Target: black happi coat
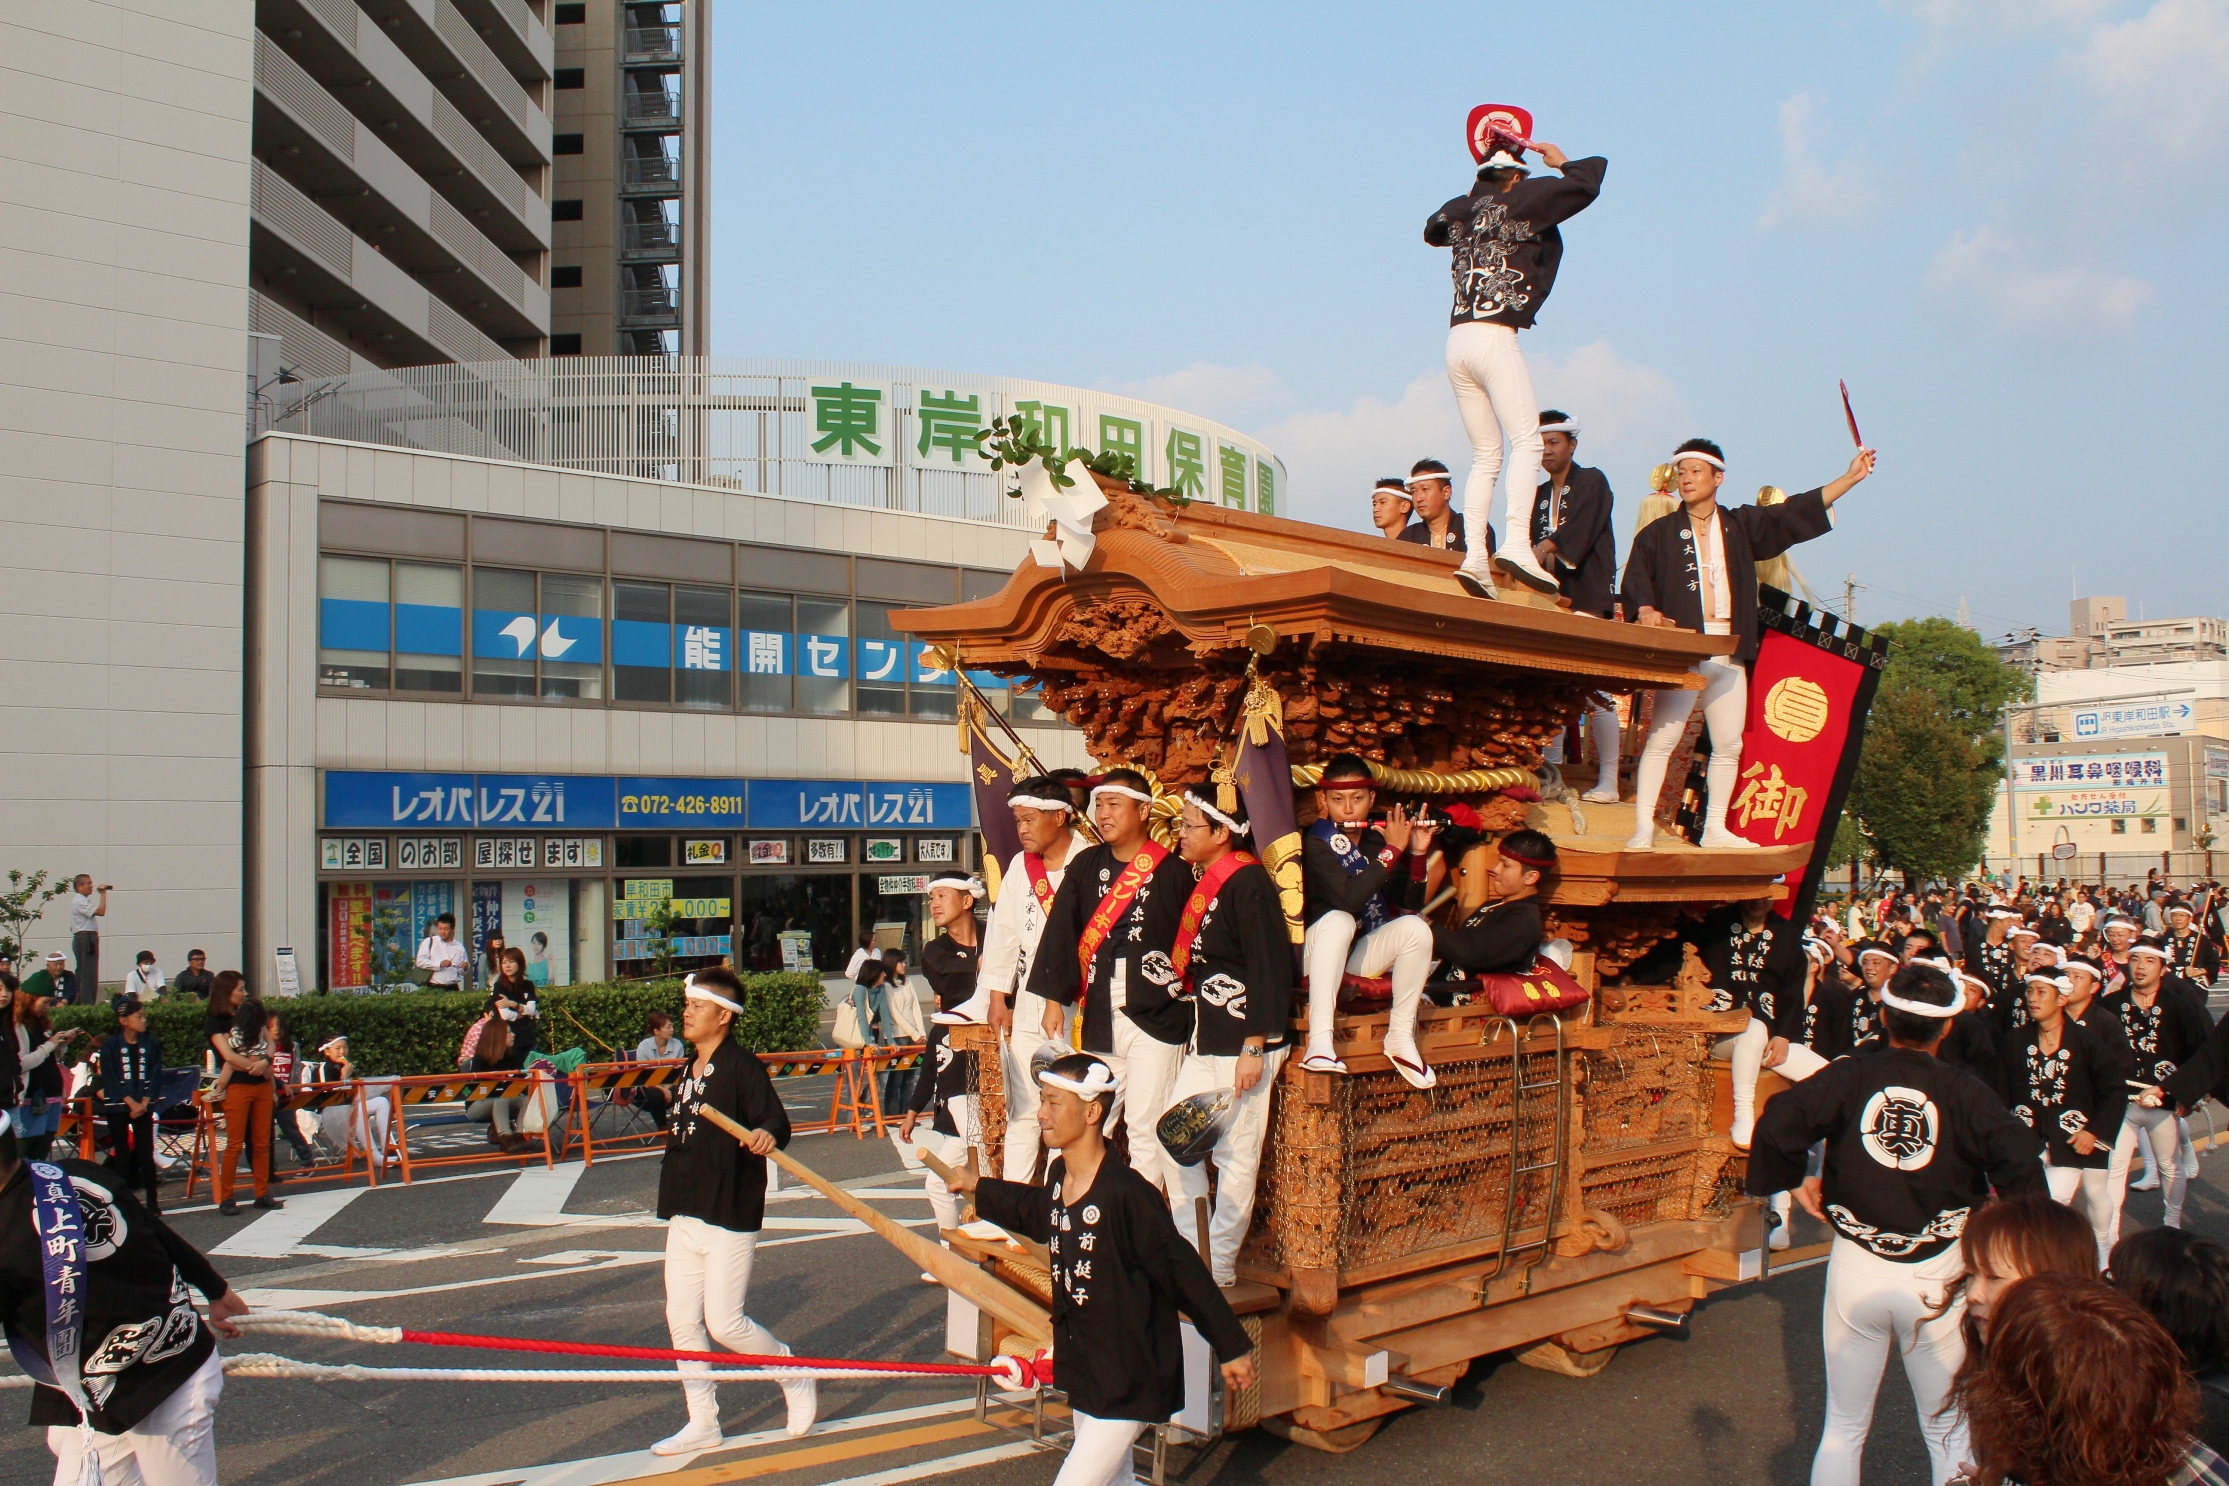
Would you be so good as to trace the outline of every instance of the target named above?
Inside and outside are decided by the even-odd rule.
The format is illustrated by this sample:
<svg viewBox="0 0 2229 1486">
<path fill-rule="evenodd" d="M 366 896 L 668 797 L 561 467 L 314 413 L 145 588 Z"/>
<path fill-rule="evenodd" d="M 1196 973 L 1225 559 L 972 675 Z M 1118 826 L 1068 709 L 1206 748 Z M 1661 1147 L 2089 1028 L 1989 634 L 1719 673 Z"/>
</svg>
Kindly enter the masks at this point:
<svg viewBox="0 0 2229 1486">
<path fill-rule="evenodd" d="M 1536 896 L 1485 902 L 1454 929 L 1434 928 L 1432 953 L 1440 961 L 1442 978 L 1461 978 L 1479 974 L 1525 973 L 1536 961 L 1543 934 L 1543 921 Z"/>
<path fill-rule="evenodd" d="M 215 1347 L 215 1336 L 194 1310 L 188 1286 L 214 1301 L 229 1289 L 207 1259 L 136 1201 L 115 1171 L 85 1161 L 55 1161 L 75 1186 L 85 1226 L 87 1270 L 79 1367 L 96 1431 L 113 1435 L 130 1430 L 162 1404 L 201 1367 Z M 25 1161 L 0 1191 L 0 1319 L 9 1335 L 49 1362 L 42 1249 L 34 1224 L 31 1162 Z M 28 1424 L 75 1426 L 78 1411 L 61 1390 L 37 1385 L 32 1394 Z"/>
<path fill-rule="evenodd" d="M 1463 511 L 1456 509 L 1453 514 L 1449 531 L 1449 543 L 1445 551 L 1468 552 Z M 1431 532 L 1429 526 L 1420 519 L 1414 520 L 1399 533 L 1396 540 L 1431 547 Z M 1493 527 L 1488 524 L 1488 547 L 1494 546 Z"/>
<path fill-rule="evenodd" d="M 2195 972 L 2211 980 L 2219 974 L 2221 957 L 2217 948 L 2194 927 L 2181 937 L 2173 934 L 2165 935 L 2164 946 L 2168 952 L 2170 969 L 2179 976 L 2190 977 Z"/>
<path fill-rule="evenodd" d="M 1172 850 L 1140 888 L 1120 920 L 1110 927 L 1093 960 L 1090 985 L 1084 988 L 1077 947 L 1094 914 L 1127 867 L 1106 844 L 1094 844 L 1071 856 L 1039 941 L 1040 951 L 1030 969 L 1027 990 L 1050 1001 L 1072 1006 L 1083 992 L 1083 1048 L 1103 1055 L 1113 1052 L 1113 990 L 1119 976 L 1126 1018 L 1160 1042 L 1181 1045 L 1194 1025 L 1192 1005 L 1181 997 L 1170 957 L 1182 911 L 1196 880 L 1188 863 Z"/>
<path fill-rule="evenodd" d="M 1963 956 L 1963 967 L 1966 972 L 1988 984 L 1987 1006 L 1995 1015 L 2001 1029 L 2009 1030 L 2013 1024 L 2007 998 L 2017 1000 L 2022 994 L 2022 973 L 2016 968 L 2012 941 L 2008 937 L 2002 944 L 1990 945 L 1984 937 L 1968 937 Z"/>
<path fill-rule="evenodd" d="M 1265 1050 L 1284 1046 L 1294 991 L 1294 957 L 1277 887 L 1260 863 L 1249 863 L 1232 874 L 1206 908 L 1190 960 L 1189 979 L 1197 1020 L 1193 1048 L 1204 1056 L 1238 1056 L 1247 1037 L 1262 1036 Z"/>
<path fill-rule="evenodd" d="M 2163 1085 L 2183 1063 L 2202 1052 L 2213 1030 L 2204 1012 L 2176 994 L 2162 981 L 2149 1008 L 2139 1005 L 2132 991 L 2125 989 L 2097 1000 L 2118 1017 L 2135 1065 L 2130 1077 L 2145 1085 Z"/>
<path fill-rule="evenodd" d="M 2176 1071 L 2161 1084 L 2162 1091 L 2181 1109 L 2195 1109 L 2209 1093 L 2218 1096 L 2229 1094 L 2229 1017 L 2224 1017 L 2214 1027 L 2200 1048 L 2181 1062 Z"/>
<path fill-rule="evenodd" d="M 1764 924 L 1754 932 L 1747 930 L 1738 904 L 1713 912 L 1693 939 L 1714 993 L 1709 1009 L 1722 1012 L 1745 1007 L 1770 1027 L 1773 1036 L 1796 1040 L 1802 1036 L 1804 964 L 1800 928 L 1767 912 Z"/>
<path fill-rule="evenodd" d="M 758 1232 L 762 1226 L 767 1162 L 710 1121 L 698 1118 L 699 1107 L 716 1109 L 747 1129 L 765 1129 L 782 1148 L 790 1142 L 790 1125 L 786 1110 L 762 1063 L 731 1036 L 715 1052 L 708 1071 L 700 1075 L 693 1047 L 673 1089 L 667 1141 L 659 1175 L 657 1217 L 663 1220 L 686 1215 L 734 1232 Z"/>
<path fill-rule="evenodd" d="M 1731 633 L 1738 645 L 1731 659 L 1740 664 L 1755 659 L 1759 646 L 1756 563 L 1779 555 L 1800 543 L 1823 535 L 1832 528 L 1822 489 L 1813 489 L 1773 506 L 1718 506 L 1729 596 Z M 1699 632 L 1704 629 L 1703 569 L 1688 513 L 1683 506 L 1642 529 L 1635 537 L 1625 574 L 1624 598 L 1632 611 L 1651 606 L 1679 627 Z"/>
<path fill-rule="evenodd" d="M 1369 903 L 1380 902 L 1388 920 L 1404 912 L 1419 912 L 1424 905 L 1425 880 L 1412 874 L 1409 864 L 1423 859 L 1396 854 L 1389 865 L 1380 858 L 1388 850 L 1383 834 L 1374 828 L 1366 828 L 1349 839 L 1365 860 L 1360 871 L 1350 873 L 1330 845 L 1309 832 L 1303 835 L 1304 924 L 1312 925 L 1328 911 L 1344 911 L 1357 919 L 1359 937 Z"/>
<path fill-rule="evenodd" d="M 1572 601 L 1572 612 L 1610 618 L 1616 574 L 1615 540 L 1611 521 L 1614 501 L 1608 481 L 1599 469 L 1573 465 L 1557 511 L 1550 511 L 1555 502 L 1552 481 L 1541 484 L 1533 507 L 1531 543 L 1553 540 L 1562 559 L 1556 571 L 1560 594 Z"/>
<path fill-rule="evenodd" d="M 2063 1021 L 2060 1047 L 2047 1057 L 2040 1049 L 2041 1028 L 2033 1024 L 2002 1044 L 1995 1087 L 2007 1107 L 2045 1143 L 2054 1167 L 2106 1169 L 2124 1115 L 2128 1094 L 2122 1057 L 2095 1031 L 2069 1017 Z M 2098 1142 L 2089 1155 L 2076 1154 L 2070 1141 L 2077 1132 L 2087 1130 Z"/>
<path fill-rule="evenodd" d="M 1800 1040 L 1819 1056 L 1831 1060 L 1851 1052 L 1854 1046 L 1853 1000 L 1856 995 L 1842 980 L 1835 966 L 1830 965 L 1817 977 L 1810 999 L 1804 1006 Z"/>
<path fill-rule="evenodd" d="M 935 1108 L 931 1127 L 942 1134 L 957 1136 L 961 1133 L 950 1111 L 950 1101 L 966 1095 L 966 1068 L 949 1044 L 949 1028 L 931 1019 L 927 1032 L 925 1053 L 931 1076 L 914 1078 L 907 1109 L 917 1115 Z M 950 1011 L 970 1000 L 976 991 L 980 945 L 960 946 L 947 931 L 929 942 L 922 950 L 920 967 L 935 996 L 938 1011 Z"/>
<path fill-rule="evenodd" d="M 1111 1150 L 1105 1154 L 1086 1194 L 1074 1205 L 1061 1201 L 1065 1159 L 1053 1158 L 1043 1187 L 985 1178 L 973 1193 L 980 1217 L 1047 1245 L 1052 1264 L 1052 1317 L 1055 1383 L 1075 1410 L 1098 1418 L 1161 1423 L 1184 1406 L 1179 1314 L 1188 1317 L 1222 1362 L 1235 1360 L 1251 1351 L 1250 1340 L 1196 1251 L 1178 1233 L 1163 1195 Z"/>
<path fill-rule="evenodd" d="M 1521 179 L 1508 191 L 1497 191 L 1480 177 L 1466 194 L 1449 200 L 1428 219 L 1423 233 L 1427 245 L 1452 248 L 1453 299 L 1450 326 L 1473 321 L 1503 325 L 1519 330 L 1530 328 L 1553 287 L 1564 246 L 1557 225 L 1581 211 L 1597 197 L 1608 162 L 1600 156 L 1567 161 L 1556 175 Z"/>
<path fill-rule="evenodd" d="M 1944 1039 L 1935 1052 L 1938 1059 L 1951 1066 L 1960 1068 L 1986 1083 L 1993 1081 L 2000 1057 L 1998 1037 L 1994 1019 L 1984 1006 L 1978 1010 L 1961 1012 L 1951 1019 Z"/>
<path fill-rule="evenodd" d="M 1823 1199 L 1830 1222 L 1839 1234 L 1882 1258 L 1908 1263 L 1930 1259 L 1958 1240 L 1985 1179 L 2004 1197 L 2047 1196 L 2037 1141 L 1983 1082 L 1921 1051 L 1889 1046 L 1872 1055 L 1841 1059 L 1771 1098 L 1758 1117 L 1745 1179 L 1746 1191 L 1761 1198 L 1803 1183 L 1809 1147 L 1824 1138 Z"/>
</svg>

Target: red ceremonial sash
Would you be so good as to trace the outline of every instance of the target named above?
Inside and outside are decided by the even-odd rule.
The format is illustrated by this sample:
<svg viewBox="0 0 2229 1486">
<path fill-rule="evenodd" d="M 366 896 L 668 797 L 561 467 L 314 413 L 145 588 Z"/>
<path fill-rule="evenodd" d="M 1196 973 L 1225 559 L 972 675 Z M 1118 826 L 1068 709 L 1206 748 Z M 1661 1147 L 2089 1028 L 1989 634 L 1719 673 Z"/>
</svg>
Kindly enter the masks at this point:
<svg viewBox="0 0 2229 1486">
<path fill-rule="evenodd" d="M 1055 897 L 1055 890 L 1049 879 L 1049 875 L 1042 856 L 1033 852 L 1024 852 L 1023 857 L 1025 871 L 1030 883 L 1031 889 L 1041 911 L 1048 913 Z"/>
<path fill-rule="evenodd" d="M 1169 854 L 1166 849 L 1148 840 L 1140 846 L 1090 918 L 1078 942 L 1078 962 L 1083 979 L 1082 990 L 1088 995 L 1090 978 L 1096 953 L 1112 929 L 1127 913 L 1138 892 Z"/>
<path fill-rule="evenodd" d="M 1189 967 L 1194 946 L 1202 928 L 1202 921 L 1210 905 L 1230 878 L 1245 865 L 1258 865 L 1258 859 L 1246 852 L 1232 851 L 1209 868 L 1196 885 L 1182 912 L 1172 954 L 1172 963 L 1181 985 L 1189 986 Z"/>
</svg>

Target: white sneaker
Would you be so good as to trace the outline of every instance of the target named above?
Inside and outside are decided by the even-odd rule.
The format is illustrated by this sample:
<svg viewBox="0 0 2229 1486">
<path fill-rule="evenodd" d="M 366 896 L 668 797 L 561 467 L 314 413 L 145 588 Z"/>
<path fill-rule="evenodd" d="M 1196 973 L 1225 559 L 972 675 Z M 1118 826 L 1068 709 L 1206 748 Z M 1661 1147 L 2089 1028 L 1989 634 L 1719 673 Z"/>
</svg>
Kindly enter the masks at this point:
<svg viewBox="0 0 2229 1486">
<path fill-rule="evenodd" d="M 1311 1050 L 1303 1058 L 1300 1065 L 1303 1072 L 1312 1072 L 1344 1074 L 1348 1072 L 1346 1065 L 1334 1054 L 1327 1050 Z"/>
<path fill-rule="evenodd" d="M 1708 849 L 1762 849 L 1758 844 L 1741 837 L 1726 829 L 1720 828 L 1715 830 L 1706 830 L 1700 842 L 1701 847 Z"/>
<path fill-rule="evenodd" d="M 700 1424 L 692 1423 L 676 1434 L 655 1443 L 651 1448 L 653 1455 L 672 1456 L 700 1453 L 718 1448 L 723 1442 L 723 1436 L 718 1423 Z"/>
<path fill-rule="evenodd" d="M 1653 849 L 1653 823 L 1636 830 L 1624 845 L 1623 849 L 1627 851 L 1648 851 Z"/>
<path fill-rule="evenodd" d="M 1615 788 L 1607 786 L 1599 786 L 1581 794 L 1581 800 L 1586 803 L 1605 804 L 1620 802 L 1620 794 Z"/>
<path fill-rule="evenodd" d="M 1775 1252 L 1784 1251 L 1792 1246 L 1792 1232 L 1789 1224 L 1784 1221 L 1773 1227 L 1767 1241 L 1768 1249 Z"/>
<path fill-rule="evenodd" d="M 782 1388 L 787 1406 L 786 1434 L 793 1438 L 801 1438 L 812 1432 L 817 1416 L 817 1380 L 808 1378 L 782 1383 Z"/>
<path fill-rule="evenodd" d="M 2181 1164 L 2184 1178 L 2194 1180 L 2199 1176 L 2199 1154 L 2195 1147 L 2186 1143 L 2181 1151 Z"/>
<path fill-rule="evenodd" d="M 1541 567 L 1530 552 L 1516 547 L 1506 547 L 1493 556 L 1493 565 L 1498 571 L 1525 586 L 1541 593 L 1553 595 L 1560 591 L 1556 580 Z"/>
<path fill-rule="evenodd" d="M 1456 581 L 1468 592 L 1477 597 L 1488 599 L 1498 599 L 1498 589 L 1491 576 L 1491 561 L 1483 555 L 1465 557 L 1455 573 Z"/>
<path fill-rule="evenodd" d="M 2129 1190 L 2136 1191 L 2150 1191 L 2158 1189 L 2160 1182 L 2157 1172 L 2145 1172 L 2141 1178 L 2129 1184 Z"/>
</svg>

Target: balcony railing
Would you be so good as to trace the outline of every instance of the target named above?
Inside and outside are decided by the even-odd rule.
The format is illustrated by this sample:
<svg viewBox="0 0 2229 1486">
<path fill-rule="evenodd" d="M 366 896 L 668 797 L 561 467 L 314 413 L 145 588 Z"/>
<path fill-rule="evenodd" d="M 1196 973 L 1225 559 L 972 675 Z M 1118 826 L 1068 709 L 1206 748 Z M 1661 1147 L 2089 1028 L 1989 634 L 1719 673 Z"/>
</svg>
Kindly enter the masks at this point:
<svg viewBox="0 0 2229 1486">
<path fill-rule="evenodd" d="M 622 291 L 622 314 L 624 319 L 631 321 L 675 320 L 678 316 L 678 304 L 674 290 L 663 286 L 649 288 L 633 288 Z"/>
<path fill-rule="evenodd" d="M 680 99 L 677 93 L 661 91 L 628 92 L 623 97 L 622 119 L 624 124 L 631 126 L 664 126 L 677 128 L 681 125 Z"/>
<path fill-rule="evenodd" d="M 621 250 L 624 254 L 644 256 L 667 256 L 678 255 L 680 248 L 677 229 L 673 224 L 662 221 L 630 222 L 622 224 Z"/>
<path fill-rule="evenodd" d="M 628 27 L 625 33 L 625 60 L 630 63 L 679 61 L 681 54 L 681 39 L 679 26 L 655 26 L 651 27 Z"/>
<path fill-rule="evenodd" d="M 624 190 L 679 193 L 681 186 L 679 162 L 662 155 L 630 156 L 622 160 L 622 183 Z"/>
</svg>

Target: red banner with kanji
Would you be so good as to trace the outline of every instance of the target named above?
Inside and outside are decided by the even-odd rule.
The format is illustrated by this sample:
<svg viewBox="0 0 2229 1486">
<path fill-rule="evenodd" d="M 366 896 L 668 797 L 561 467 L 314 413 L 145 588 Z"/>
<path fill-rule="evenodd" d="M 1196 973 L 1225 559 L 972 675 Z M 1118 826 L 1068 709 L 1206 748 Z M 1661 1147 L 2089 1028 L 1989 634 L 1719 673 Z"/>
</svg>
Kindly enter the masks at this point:
<svg viewBox="0 0 2229 1486">
<path fill-rule="evenodd" d="M 1751 669 L 1741 765 L 1726 821 L 1732 832 L 1762 846 L 1812 845 L 1813 851 L 1804 872 L 1783 882 L 1774 911 L 1800 924 L 1808 919 L 1858 759 L 1864 723 L 1886 656 L 1886 642 L 1769 586 L 1760 591 L 1761 647 Z"/>
</svg>

